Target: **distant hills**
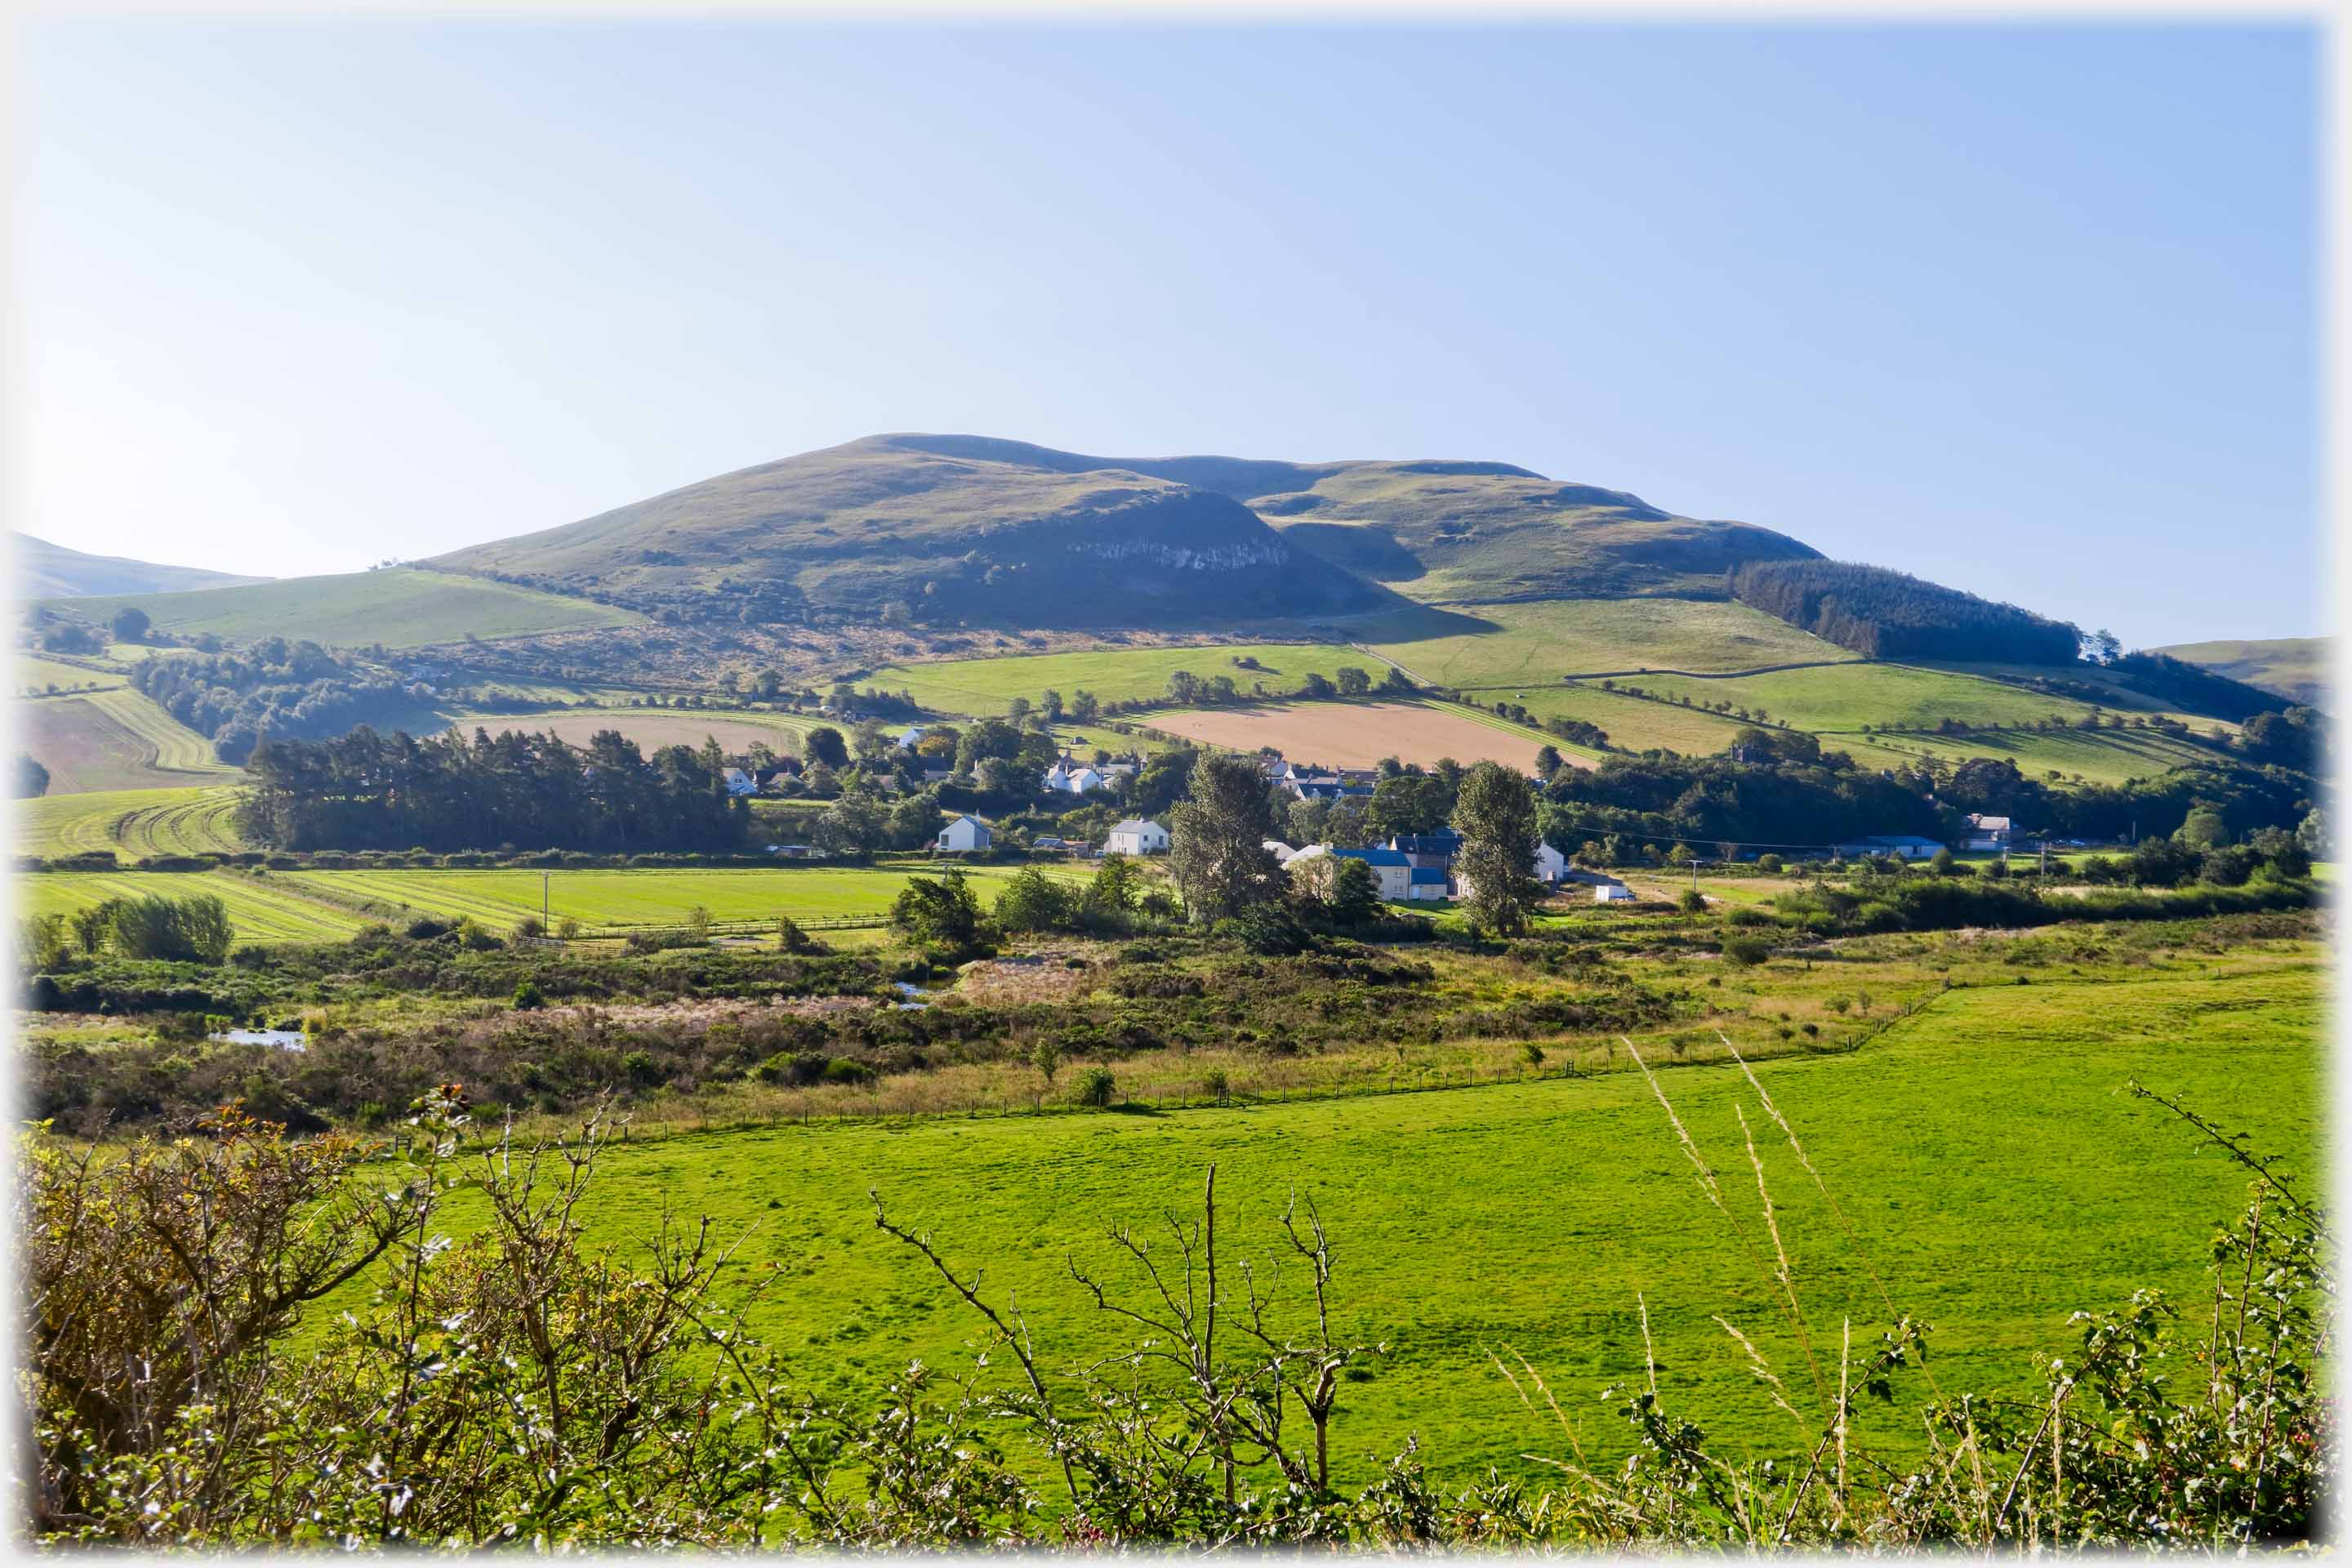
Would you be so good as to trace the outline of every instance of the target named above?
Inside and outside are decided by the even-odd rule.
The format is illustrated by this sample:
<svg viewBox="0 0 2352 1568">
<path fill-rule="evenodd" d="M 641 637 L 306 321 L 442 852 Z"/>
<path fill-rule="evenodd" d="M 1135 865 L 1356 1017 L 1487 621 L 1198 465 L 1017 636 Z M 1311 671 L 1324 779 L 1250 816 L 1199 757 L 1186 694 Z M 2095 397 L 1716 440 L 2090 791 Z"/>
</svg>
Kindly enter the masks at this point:
<svg viewBox="0 0 2352 1568">
<path fill-rule="evenodd" d="M 26 600 L 56 597 L 130 595 L 244 585 L 267 582 L 271 579 L 88 553 L 18 532 L 14 536 L 19 575 L 19 597 Z"/>
<path fill-rule="evenodd" d="M 1671 593 L 1720 596 L 1727 569 L 1744 561 L 1812 559 L 1811 547 L 1766 529 L 1676 517 L 1622 492 L 1554 481 L 1508 464 L 1452 461 L 1295 463 L 1210 457 L 1103 458 L 980 436 L 881 435 L 716 478 L 562 527 L 455 552 L 430 564 L 659 610 L 728 595 L 753 613 L 791 605 L 875 614 L 903 604 L 913 619 L 1003 625 L 1164 626 L 1359 614 L 1398 603 L 1461 604 Z"/>
<path fill-rule="evenodd" d="M 2326 637 L 2262 639 L 2228 639 L 2178 645 L 2149 650 L 2209 668 L 2216 673 L 2309 706 L 2329 706 L 2334 658 L 2333 639 Z"/>
</svg>

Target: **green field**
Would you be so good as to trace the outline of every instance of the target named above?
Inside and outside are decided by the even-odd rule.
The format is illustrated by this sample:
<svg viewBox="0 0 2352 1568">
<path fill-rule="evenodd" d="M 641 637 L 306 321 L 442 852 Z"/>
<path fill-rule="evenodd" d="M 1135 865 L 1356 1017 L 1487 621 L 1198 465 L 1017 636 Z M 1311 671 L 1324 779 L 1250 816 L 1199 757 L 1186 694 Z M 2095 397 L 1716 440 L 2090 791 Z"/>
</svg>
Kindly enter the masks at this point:
<svg viewBox="0 0 2352 1568">
<path fill-rule="evenodd" d="M 2097 731 L 2009 731 L 1970 735 L 1905 734 L 1879 743 L 1849 733 L 1824 738 L 1824 748 L 1847 751 L 1856 762 L 1875 767 L 1918 760 L 1920 751 L 1955 763 L 1975 758 L 2011 759 L 2025 775 L 2039 777 L 2053 770 L 2090 783 L 2117 784 L 2133 778 L 2152 777 L 2183 765 L 2213 760 L 2213 750 L 2154 731 L 2102 729 Z"/>
<path fill-rule="evenodd" d="M 116 897 L 215 895 L 224 901 L 238 940 L 253 942 L 330 942 L 350 936 L 368 921 L 363 916 L 284 890 L 261 880 L 216 872 L 125 873 L 38 873 L 18 879 L 26 913 L 70 913 Z"/>
<path fill-rule="evenodd" d="M 783 913 L 805 922 L 873 919 L 885 914 L 910 872 L 933 875 L 940 868 L 922 862 L 897 868 L 792 866 L 753 869 L 557 870 L 549 874 L 549 909 L 553 919 L 575 918 L 591 932 L 677 925 L 698 905 L 719 922 L 766 924 Z M 270 873 L 272 883 L 343 902 L 385 921 L 412 915 L 467 916 L 500 928 L 541 910 L 541 872 L 524 869 L 436 869 L 419 870 L 299 871 Z M 985 903 L 1013 873 L 1012 868 L 982 866 L 968 870 Z"/>
<path fill-rule="evenodd" d="M 486 638 L 644 624 L 642 615 L 608 605 L 451 574 L 394 567 L 380 571 L 292 579 L 228 588 L 53 601 L 56 605 L 103 623 L 124 605 L 146 610 L 158 629 L 185 637 L 210 632 L 235 642 L 277 635 L 333 646 L 406 648 L 460 640 L 468 634 Z"/>
<path fill-rule="evenodd" d="M 1733 1106 L 1744 1103 L 1762 1154 L 1814 1342 L 1832 1348 L 1849 1315 L 1860 1346 L 1886 1321 L 1863 1263 L 1733 1070 L 1710 1067 L 1661 1074 L 1739 1215 L 1744 1246 L 1704 1200 L 1651 1092 L 1635 1074 L 1386 1097 L 1142 1113 L 782 1127 L 640 1142 L 610 1153 L 590 1223 L 596 1240 L 635 1242 L 668 1210 L 714 1215 L 727 1234 L 750 1234 L 735 1278 L 779 1268 L 784 1279 L 751 1310 L 752 1323 L 817 1383 L 868 1386 L 914 1356 L 948 1366 L 978 1327 L 920 1261 L 875 1232 L 865 1191 L 878 1189 L 899 1221 L 925 1228 L 964 1274 L 983 1267 L 991 1299 L 1017 1295 L 1048 1367 L 1073 1366 L 1121 1342 L 1068 1278 L 1066 1257 L 1113 1270 L 1105 1226 L 1160 1227 L 1162 1208 L 1186 1206 L 1215 1163 L 1227 1259 L 1268 1257 L 1288 1189 L 1318 1205 L 1336 1240 L 1337 1331 L 1394 1346 L 1372 1381 L 1349 1386 L 1335 1432 L 1335 1467 L 1355 1485 L 1412 1435 L 1439 1475 L 1464 1480 L 1487 1465 L 1531 1474 L 1520 1454 L 1562 1447 L 1556 1427 L 1528 1418 L 1487 1356 L 1511 1346 L 1538 1368 L 1598 1455 L 1625 1452 L 1624 1429 L 1597 1395 L 1638 1373 L 1646 1301 L 1665 1398 L 1733 1450 L 1784 1451 L 1793 1428 L 1760 1394 L 1716 1313 L 1749 1333 L 1804 1402 L 1810 1380 L 1748 1246 L 1769 1256 Z M 2242 1173 L 2193 1149 L 2183 1127 L 2119 1092 L 2129 1077 L 2179 1094 L 2315 1174 L 2321 1098 L 2323 954 L 2308 942 L 2280 952 L 2163 958 L 2128 980 L 2082 982 L 2045 967 L 2026 984 L 1958 990 L 1852 1055 L 1787 1058 L 1758 1071 L 1825 1177 L 1897 1306 L 1934 1325 L 1932 1371 L 1945 1390 L 2028 1390 L 2033 1353 L 2070 1352 L 2069 1310 L 2117 1304 L 2143 1284 L 2200 1296 L 2207 1236 L 2242 1199 Z M 1907 1382 L 1890 1416 L 1870 1405 L 1859 1431 L 1898 1447 L 1915 1442 L 1925 1386 Z"/>
<path fill-rule="evenodd" d="M 22 726 L 20 743 L 50 772 L 49 795 L 186 786 L 239 779 L 242 772 L 217 762 L 208 740 L 184 726 L 149 700 L 126 686 L 82 696 L 22 701 L 16 706 Z"/>
<path fill-rule="evenodd" d="M 1788 663 L 1851 660 L 1858 657 L 1742 604 L 1663 598 L 1638 598 L 1478 605 L 1459 612 L 1492 625 L 1493 630 L 1435 637 L 1417 636 L 1391 640 L 1376 618 L 1358 623 L 1361 639 L 1423 681 L 1473 690 L 1556 680 L 1565 675 L 1663 668 L 1714 674 Z"/>
<path fill-rule="evenodd" d="M 1659 747 L 1696 757 L 1723 752 L 1741 727 L 1735 720 L 1601 690 L 1588 682 L 1574 686 L 1531 686 L 1487 695 L 1517 700 L 1518 690 L 1527 691 L 1523 705 L 1540 719 L 1576 719 L 1597 724 L 1608 734 L 1612 745 L 1633 752 Z"/>
<path fill-rule="evenodd" d="M 1687 695 L 1695 705 L 1727 700 L 1735 706 L 1761 710 L 1801 730 L 1851 732 L 1863 726 L 1932 727 L 1948 716 L 1983 725 L 2031 723 L 2054 715 L 2073 719 L 2090 710 L 2087 704 L 1942 670 L 1905 665 L 1854 663 L 1847 666 L 1793 669 L 1756 676 L 1710 679 L 1662 675 L 1637 676 L 1619 681 L 1655 696 L 1673 698 Z"/>
<path fill-rule="evenodd" d="M 1345 665 L 1362 668 L 1376 679 L 1385 672 L 1380 660 L 1357 649 L 1335 644 L 1237 644 L 1203 647 L 1123 648 L 890 666 L 858 682 L 859 686 L 909 691 L 916 703 L 940 711 L 982 716 L 1002 713 L 1013 696 L 1036 700 L 1046 689 L 1057 689 L 1066 701 L 1081 688 L 1105 701 L 1159 698 L 1165 694 L 1171 674 L 1184 669 L 1205 680 L 1230 675 L 1244 693 L 1261 680 L 1273 692 L 1296 691 L 1310 671 L 1332 677 Z M 1248 670 L 1232 663 L 1236 657 L 1255 658 L 1263 668 Z"/>
<path fill-rule="evenodd" d="M 238 790 L 232 784 L 185 788 L 110 791 L 53 796 L 18 803 L 18 854 L 49 858 L 109 848 L 128 858 L 162 855 L 236 851 L 244 847 L 233 822 Z"/>
<path fill-rule="evenodd" d="M 2231 639 L 2172 646 L 2150 650 L 2208 668 L 2218 674 L 2312 705 L 2327 705 L 2334 680 L 2334 643 L 2328 637 L 2305 638 Z"/>
<path fill-rule="evenodd" d="M 53 688 L 60 691 L 110 689 L 126 684 L 122 675 L 20 654 L 16 657 L 13 675 L 15 689 L 20 692 L 39 692 Z"/>
</svg>

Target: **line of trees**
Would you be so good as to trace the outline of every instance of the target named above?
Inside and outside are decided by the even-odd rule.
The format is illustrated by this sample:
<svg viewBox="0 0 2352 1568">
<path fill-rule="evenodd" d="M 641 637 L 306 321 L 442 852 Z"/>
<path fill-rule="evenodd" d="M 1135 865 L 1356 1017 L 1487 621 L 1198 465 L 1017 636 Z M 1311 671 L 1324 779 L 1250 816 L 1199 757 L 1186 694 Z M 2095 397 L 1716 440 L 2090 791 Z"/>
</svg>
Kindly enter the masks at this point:
<svg viewBox="0 0 2352 1568">
<path fill-rule="evenodd" d="M 1809 560 L 1746 563 L 1733 568 L 1727 578 L 1731 596 L 1826 640 L 1872 658 L 1924 658 L 2055 665 L 2076 663 L 2084 637 L 2076 626 L 1888 569 L 1856 563 Z"/>
<path fill-rule="evenodd" d="M 647 756 L 617 731 L 602 731 L 582 748 L 550 734 L 476 731 L 470 740 L 450 733 L 420 740 L 400 731 L 387 737 L 364 725 L 339 739 L 319 742 L 272 740 L 255 749 L 247 766 L 251 781 L 238 809 L 239 830 L 254 843 L 284 849 L 419 847 L 435 851 L 559 847 L 604 853 L 726 853 L 745 843 L 750 807 L 727 794 L 719 746 L 667 746 Z"/>
</svg>

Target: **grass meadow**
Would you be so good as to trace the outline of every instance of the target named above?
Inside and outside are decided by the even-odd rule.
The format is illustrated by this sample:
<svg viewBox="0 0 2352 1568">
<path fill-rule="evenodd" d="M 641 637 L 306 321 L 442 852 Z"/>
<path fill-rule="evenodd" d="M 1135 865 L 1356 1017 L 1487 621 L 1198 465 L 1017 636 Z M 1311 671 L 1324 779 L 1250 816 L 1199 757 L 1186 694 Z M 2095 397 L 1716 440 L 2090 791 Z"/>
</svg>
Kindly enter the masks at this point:
<svg viewBox="0 0 2352 1568">
<path fill-rule="evenodd" d="M 1328 701 L 1273 703 L 1244 707 L 1165 710 L 1135 714 L 1133 721 L 1227 750 L 1253 752 L 1268 745 L 1298 761 L 1343 767 L 1368 767 L 1388 756 L 1428 765 L 1448 756 L 1466 765 L 1481 760 L 1497 761 L 1525 772 L 1532 771 L 1536 752 L 1550 738 L 1497 716 L 1454 704 L 1419 701 Z"/>
<path fill-rule="evenodd" d="M 2037 777 L 2052 772 L 2094 784 L 2119 784 L 2130 779 L 2152 777 L 2189 763 L 2212 760 L 2215 753 L 2208 748 L 2154 731 L 2102 729 L 2097 731 L 2006 731 L 1959 735 L 1906 734 L 1878 740 L 1846 734 L 1824 737 L 1825 748 L 1847 751 L 1857 763 L 1875 767 L 1916 761 L 1922 753 L 1955 762 L 1979 758 L 2011 759 L 2022 773 Z"/>
<path fill-rule="evenodd" d="M 1812 1351 L 1833 1386 L 1842 1326 L 1864 1343 L 1895 1310 L 1933 1323 L 1931 1373 L 1941 1389 L 2029 1393 L 2034 1354 L 2070 1352 L 2069 1311 L 2119 1302 L 2143 1284 L 2198 1295 L 2209 1227 L 2240 1205 L 2243 1173 L 2194 1149 L 2185 1128 L 2122 1091 L 2130 1078 L 2180 1096 L 2311 1173 L 2318 1154 L 2324 954 L 2305 942 L 2253 952 L 2158 951 L 2122 968 L 2054 944 L 2034 964 L 1952 991 L 1848 1054 L 1784 1057 L 1755 1069 L 1834 1195 L 1840 1222 L 1733 1067 L 1661 1068 L 1658 1079 L 1717 1175 L 1733 1219 L 1709 1206 L 1649 1086 L 1633 1071 L 1435 1091 L 1192 1109 L 787 1125 L 637 1141 L 610 1152 L 590 1217 L 592 1239 L 637 1246 L 666 1213 L 709 1215 L 741 1243 L 722 1290 L 769 1280 L 750 1321 L 821 1386 L 867 1388 L 913 1357 L 950 1367 L 979 1326 L 919 1258 L 874 1232 L 869 1187 L 999 1303 L 1017 1299 L 1048 1369 L 1076 1366 L 1126 1342 L 1069 1278 L 1072 1258 L 1124 1283 L 1103 1233 L 1119 1223 L 1164 1246 L 1163 1211 L 1195 1205 L 1204 1170 L 1216 1165 L 1226 1261 L 1271 1258 L 1286 1194 L 1315 1203 L 1337 1242 L 1337 1331 L 1393 1347 L 1368 1381 L 1348 1384 L 1334 1437 L 1337 1479 L 1360 1485 L 1411 1437 L 1442 1478 L 1541 1471 L 1521 1456 L 1566 1448 L 1556 1425 L 1529 1417 L 1489 1356 L 1522 1354 L 1541 1373 L 1593 1458 L 1620 1457 L 1629 1446 L 1601 1390 L 1640 1379 L 1645 1306 L 1662 1393 L 1734 1451 L 1788 1452 L 1797 1428 L 1767 1397 L 1717 1316 L 1752 1338 L 1801 1406 L 1814 1398 L 1805 1352 L 1778 1306 L 1739 1114 L 1755 1132 Z M 1857 1419 L 1871 1441 L 1899 1448 L 1916 1441 L 1916 1381 Z M 1277 1269 L 1277 1285 L 1295 1311 L 1298 1282 Z"/>
<path fill-rule="evenodd" d="M 113 689 L 127 684 L 122 674 L 20 654 L 15 657 L 12 675 L 16 689 L 21 692 L 37 692 L 53 689 L 59 691 Z"/>
<path fill-rule="evenodd" d="M 910 875 L 937 875 L 945 866 L 920 861 L 866 868 L 798 866 L 740 869 L 557 869 L 548 874 L 548 906 L 552 919 L 577 918 L 589 934 L 677 926 L 698 906 L 722 924 L 770 923 L 782 914 L 805 923 L 883 917 Z M 541 910 L 541 873 L 536 869 L 309 870 L 268 873 L 270 885 L 347 906 L 386 921 L 425 915 L 446 919 L 467 915 L 497 930 Z M 982 865 L 966 868 L 985 903 L 1017 868 Z M 1048 868 L 1048 874 L 1080 879 L 1083 870 Z"/>
<path fill-rule="evenodd" d="M 405 648 L 459 641 L 468 634 L 488 638 L 643 624 L 645 617 L 631 610 L 457 574 L 404 568 L 293 579 L 233 587 L 58 601 L 89 619 L 104 623 L 120 607 L 132 605 L 147 612 L 157 629 L 185 637 L 209 632 L 233 641 L 278 635 L 332 646 Z"/>
</svg>

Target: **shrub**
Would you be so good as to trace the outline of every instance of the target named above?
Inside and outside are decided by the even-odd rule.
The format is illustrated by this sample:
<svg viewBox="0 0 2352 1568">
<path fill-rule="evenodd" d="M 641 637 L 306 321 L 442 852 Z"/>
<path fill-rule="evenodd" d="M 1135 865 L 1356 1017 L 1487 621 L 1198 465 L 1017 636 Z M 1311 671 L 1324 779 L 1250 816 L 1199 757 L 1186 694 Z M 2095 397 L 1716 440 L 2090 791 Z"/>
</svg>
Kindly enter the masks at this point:
<svg viewBox="0 0 2352 1568">
<path fill-rule="evenodd" d="M 1108 1107 L 1113 1103 L 1116 1092 L 1116 1084 L 1113 1073 L 1106 1067 L 1097 1066 L 1088 1068 L 1078 1081 L 1076 1091 L 1078 1103 L 1100 1109 Z"/>
<path fill-rule="evenodd" d="M 526 978 L 518 984 L 513 994 L 512 1005 L 515 1009 L 520 1011 L 537 1010 L 544 1006 L 545 999 L 541 988 L 535 981 Z"/>
<path fill-rule="evenodd" d="M 1230 1081 L 1227 1073 L 1223 1068 L 1213 1068 L 1204 1075 L 1202 1087 L 1204 1094 L 1221 1103 L 1227 1101 L 1230 1097 Z"/>
<path fill-rule="evenodd" d="M 1770 946 L 1763 941 L 1748 937 L 1733 937 L 1722 942 L 1722 955 L 1727 962 L 1741 967 L 1752 966 L 1763 963 L 1770 956 Z"/>
<path fill-rule="evenodd" d="M 1677 902 L 1681 910 L 1688 913 L 1703 913 L 1706 908 L 1706 900 L 1697 889 L 1685 889 L 1679 897 Z"/>
</svg>

